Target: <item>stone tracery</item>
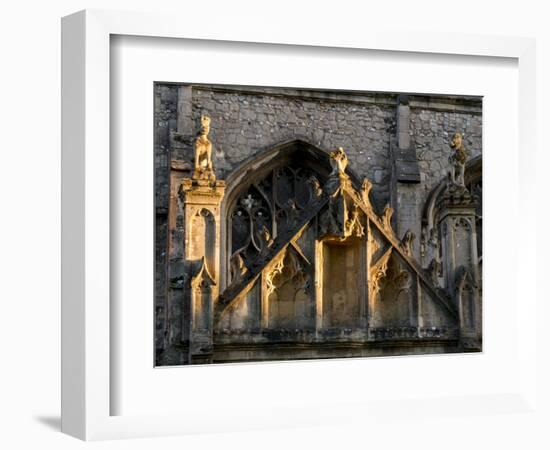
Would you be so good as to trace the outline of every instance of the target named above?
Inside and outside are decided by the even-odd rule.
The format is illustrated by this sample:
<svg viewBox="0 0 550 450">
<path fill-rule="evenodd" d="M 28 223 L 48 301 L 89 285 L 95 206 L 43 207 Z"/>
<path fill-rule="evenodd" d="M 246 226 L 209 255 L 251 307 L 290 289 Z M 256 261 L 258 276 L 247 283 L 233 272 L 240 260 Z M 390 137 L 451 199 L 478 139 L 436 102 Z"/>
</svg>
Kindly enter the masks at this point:
<svg viewBox="0 0 550 450">
<path fill-rule="evenodd" d="M 231 250 L 230 261 L 239 254 L 246 267 L 254 260 L 265 249 L 270 239 L 288 231 L 295 226 L 298 215 L 320 196 L 320 183 L 314 172 L 298 165 L 292 165 L 274 169 L 269 174 L 259 181 L 253 183 L 238 197 L 230 211 L 229 237 Z"/>
</svg>

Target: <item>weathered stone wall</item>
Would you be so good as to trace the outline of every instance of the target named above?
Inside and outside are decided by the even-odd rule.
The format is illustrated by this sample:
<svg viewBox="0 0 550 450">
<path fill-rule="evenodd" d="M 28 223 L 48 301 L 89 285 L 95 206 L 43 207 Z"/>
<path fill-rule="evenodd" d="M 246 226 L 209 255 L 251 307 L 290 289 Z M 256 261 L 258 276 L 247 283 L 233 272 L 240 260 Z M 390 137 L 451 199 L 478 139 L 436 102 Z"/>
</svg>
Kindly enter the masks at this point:
<svg viewBox="0 0 550 450">
<path fill-rule="evenodd" d="M 391 205 L 396 208 L 395 219 L 395 226 L 400 238 L 409 229 L 417 236 L 412 249 L 416 259 L 422 260 L 420 238 L 422 233 L 421 226 L 423 209 L 430 192 L 447 177 L 450 167 L 449 157 L 451 153 L 449 144 L 455 132 L 464 133 L 464 142 L 470 154 L 470 159 L 480 155 L 482 142 L 481 101 L 472 99 L 425 97 L 414 96 L 405 106 L 407 113 L 403 120 L 405 122 L 408 135 L 405 140 L 407 146 L 413 152 L 418 172 L 418 183 L 407 183 L 394 180 L 392 187 L 395 196 Z M 404 137 L 398 136 L 401 140 L 401 145 Z M 423 260 L 424 265 L 430 263 Z"/>
<path fill-rule="evenodd" d="M 377 104 L 374 95 L 359 99 L 346 97 L 332 98 L 328 95 L 319 94 L 311 99 L 291 93 L 280 95 L 244 92 L 236 93 L 199 87 L 193 89 L 193 118 L 197 122 L 204 112 L 212 118 L 211 138 L 215 149 L 213 160 L 217 173 L 222 178 L 244 161 L 260 151 L 286 141 L 301 139 L 328 151 L 343 145 L 350 161 L 350 166 L 361 178 L 367 177 L 374 182 L 373 193 L 378 203 L 388 202 L 389 160 L 389 137 L 395 116 L 392 96 L 379 97 Z"/>
<path fill-rule="evenodd" d="M 422 106 L 411 108 L 410 123 L 410 136 L 416 151 L 421 179 L 418 189 L 422 192 L 420 197 L 422 204 L 433 187 L 446 177 L 450 168 L 449 157 L 450 153 L 449 144 L 455 132 L 460 132 L 464 134 L 464 144 L 470 153 L 470 159 L 480 155 L 482 150 L 482 126 L 481 103 L 477 109 L 471 108 L 471 112 L 462 108 L 450 105 L 446 111 L 430 109 Z"/>
<path fill-rule="evenodd" d="M 170 139 L 171 132 L 175 131 L 177 126 L 177 114 L 178 90 L 176 86 L 164 85 L 155 85 L 155 109 L 154 113 L 155 131 L 155 193 L 156 207 L 162 209 L 168 209 L 169 181 L 170 151 L 171 150 Z"/>
<path fill-rule="evenodd" d="M 155 134 L 155 152 L 154 156 L 155 168 L 155 326 L 156 332 L 155 347 L 159 349 L 165 347 L 167 318 L 169 313 L 166 309 L 168 262 L 167 244 L 168 230 L 169 177 L 170 157 L 170 130 L 175 131 L 176 127 L 178 92 L 177 87 L 173 86 L 155 85 L 155 108 L 154 112 Z"/>
<path fill-rule="evenodd" d="M 178 85 L 157 84 L 155 88 L 155 122 L 156 128 L 155 153 L 157 168 L 156 186 L 157 206 L 167 207 L 167 174 L 171 132 L 179 131 L 188 150 L 172 149 L 172 159 L 183 159 L 192 164 L 192 142 L 198 129 L 200 114 L 207 114 L 212 118 L 211 139 L 214 145 L 213 161 L 219 178 L 223 178 L 245 160 L 265 149 L 286 141 L 301 139 L 328 151 L 341 146 L 346 150 L 352 169 L 361 177 L 368 177 L 373 183 L 373 194 L 375 205 L 382 206 L 389 201 L 390 183 L 390 137 L 396 134 L 397 95 L 391 94 L 335 94 L 305 91 L 252 88 L 245 89 L 197 86 L 191 87 L 185 128 L 178 130 Z M 446 174 L 449 168 L 449 141 L 455 131 L 465 133 L 465 144 L 472 157 L 481 154 L 482 140 L 481 99 L 471 99 L 463 103 L 440 96 L 437 102 L 428 96 L 415 96 L 411 104 L 409 133 L 412 145 L 416 150 L 421 177 L 420 190 L 428 193 Z"/>
</svg>

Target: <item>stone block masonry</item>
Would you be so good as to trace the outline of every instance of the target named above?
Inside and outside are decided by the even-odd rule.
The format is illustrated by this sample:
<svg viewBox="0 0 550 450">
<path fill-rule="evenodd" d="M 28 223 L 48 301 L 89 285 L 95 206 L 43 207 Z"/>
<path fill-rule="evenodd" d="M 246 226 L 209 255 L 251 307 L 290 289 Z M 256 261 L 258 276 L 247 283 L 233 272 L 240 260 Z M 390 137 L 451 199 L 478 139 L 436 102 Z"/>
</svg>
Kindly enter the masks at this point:
<svg viewBox="0 0 550 450">
<path fill-rule="evenodd" d="M 247 87 L 204 86 L 200 85 L 186 86 L 171 84 L 156 84 L 155 89 L 155 117 L 156 129 L 155 152 L 157 168 L 156 184 L 157 205 L 164 208 L 167 204 L 167 187 L 168 151 L 174 161 L 192 162 L 191 144 L 198 129 L 201 114 L 208 114 L 212 120 L 211 138 L 214 145 L 213 163 L 220 178 L 224 178 L 244 161 L 265 149 L 285 141 L 301 139 L 328 151 L 343 146 L 350 160 L 350 168 L 360 177 L 368 177 L 373 183 L 374 206 L 383 207 L 390 199 L 390 177 L 391 171 L 390 138 L 405 131 L 397 130 L 398 104 L 396 94 L 367 93 L 337 93 L 320 91 Z M 408 132 L 411 144 L 416 150 L 421 179 L 422 200 L 448 170 L 448 141 L 455 131 L 465 132 L 465 144 L 474 156 L 481 154 L 481 99 L 434 96 L 410 96 L 410 123 Z M 170 135 L 177 131 L 182 134 L 181 140 L 187 144 L 170 149 Z"/>
<path fill-rule="evenodd" d="M 299 93 L 285 92 L 279 95 L 254 91 L 235 92 L 198 87 L 193 89 L 193 116 L 196 121 L 202 112 L 210 115 L 214 124 L 211 135 L 216 148 L 213 157 L 216 170 L 224 177 L 244 161 L 260 151 L 282 142 L 300 139 L 328 151 L 341 146 L 345 148 L 351 162 L 351 168 L 361 177 L 367 177 L 374 181 L 373 193 L 378 204 L 388 201 L 389 153 L 389 133 L 393 125 L 395 113 L 391 96 L 377 103 L 372 99 L 352 99 L 345 97 L 332 98 L 327 95 L 319 94 L 317 98 L 301 97 Z"/>
</svg>

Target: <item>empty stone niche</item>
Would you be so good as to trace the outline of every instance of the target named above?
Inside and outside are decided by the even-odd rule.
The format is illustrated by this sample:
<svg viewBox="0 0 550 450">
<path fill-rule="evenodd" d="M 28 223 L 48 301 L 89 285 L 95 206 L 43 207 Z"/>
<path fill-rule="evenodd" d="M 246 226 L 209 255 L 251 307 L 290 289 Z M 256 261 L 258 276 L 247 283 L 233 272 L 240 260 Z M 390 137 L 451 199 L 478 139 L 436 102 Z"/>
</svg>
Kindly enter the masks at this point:
<svg viewBox="0 0 550 450">
<path fill-rule="evenodd" d="M 360 270 L 363 253 L 363 247 L 360 240 L 354 240 L 345 243 L 333 242 L 324 242 L 322 246 L 323 282 L 322 296 L 323 308 L 323 327 L 328 328 L 336 327 L 355 328 L 361 325 L 362 310 L 361 306 L 364 288 L 364 279 Z"/>
<path fill-rule="evenodd" d="M 191 233 L 189 245 L 189 259 L 200 258 L 204 255 L 208 269 L 213 276 L 214 275 L 215 263 L 215 220 L 211 212 L 206 209 L 201 209 L 192 217 Z"/>
</svg>

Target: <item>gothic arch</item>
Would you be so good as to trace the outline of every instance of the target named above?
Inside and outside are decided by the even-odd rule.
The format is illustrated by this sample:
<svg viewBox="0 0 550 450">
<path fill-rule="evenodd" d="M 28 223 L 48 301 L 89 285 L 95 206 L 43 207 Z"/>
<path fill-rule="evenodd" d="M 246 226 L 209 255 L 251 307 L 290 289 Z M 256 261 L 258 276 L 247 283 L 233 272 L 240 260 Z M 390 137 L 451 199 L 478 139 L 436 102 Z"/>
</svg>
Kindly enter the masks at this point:
<svg viewBox="0 0 550 450">
<path fill-rule="evenodd" d="M 231 257 L 240 251 L 260 252 L 263 244 L 261 239 L 268 239 L 277 235 L 277 227 L 284 226 L 284 221 L 291 222 L 294 209 L 300 210 L 307 207 L 308 197 L 314 188 L 312 175 L 322 187 L 331 172 L 329 152 L 302 140 L 291 140 L 265 149 L 247 160 L 227 176 L 225 196 L 221 206 L 221 285 L 222 289 L 228 285 L 231 277 Z M 240 248 L 232 228 L 233 220 L 240 220 L 244 218 L 242 226 L 243 234 L 240 241 L 242 248 Z M 360 187 L 360 180 L 352 171 L 348 169 L 348 174 L 354 185 Z M 264 226 L 267 232 L 260 236 Z M 279 184 L 274 180 L 280 178 Z M 253 221 L 256 228 L 251 227 Z M 250 225 L 247 229 L 246 220 Z"/>
</svg>

